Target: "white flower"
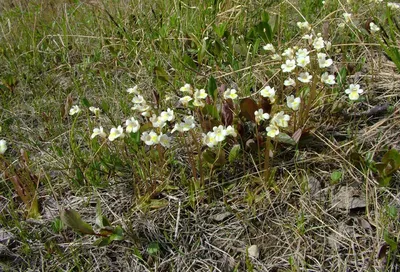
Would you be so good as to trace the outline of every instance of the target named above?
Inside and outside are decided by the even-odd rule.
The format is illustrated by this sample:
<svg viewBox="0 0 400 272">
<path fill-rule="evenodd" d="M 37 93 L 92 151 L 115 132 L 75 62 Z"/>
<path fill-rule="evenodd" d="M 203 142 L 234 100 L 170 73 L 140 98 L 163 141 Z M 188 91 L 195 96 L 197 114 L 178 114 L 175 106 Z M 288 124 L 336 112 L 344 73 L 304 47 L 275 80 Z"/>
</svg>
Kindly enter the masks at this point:
<svg viewBox="0 0 400 272">
<path fill-rule="evenodd" d="M 286 60 L 285 64 L 282 64 L 281 67 L 282 71 L 285 72 L 290 72 L 294 70 L 296 66 L 296 61 L 294 60 Z"/>
<path fill-rule="evenodd" d="M 335 76 L 333 75 L 329 75 L 328 72 L 326 72 L 321 75 L 321 82 L 326 83 L 324 84 L 334 85 L 336 83 L 335 80 Z"/>
<path fill-rule="evenodd" d="M 113 141 L 118 138 L 123 138 L 125 136 L 123 130 L 124 129 L 120 126 L 117 127 L 119 128 L 115 128 L 115 127 L 111 129 L 108 139 L 111 141 Z"/>
<path fill-rule="evenodd" d="M 180 91 L 186 93 L 192 94 L 193 92 L 193 90 L 190 84 L 185 84 L 184 86 L 180 88 Z"/>
<path fill-rule="evenodd" d="M 311 30 L 311 26 L 310 25 L 307 21 L 303 22 L 297 22 L 297 26 L 302 30 L 306 31 L 310 31 Z"/>
<path fill-rule="evenodd" d="M 130 94 L 138 94 L 138 86 L 137 85 L 132 88 L 128 88 L 126 91 Z"/>
<path fill-rule="evenodd" d="M 263 45 L 263 49 L 267 51 L 272 51 L 270 52 L 275 53 L 275 49 L 273 45 L 272 44 L 268 44 L 264 46 Z"/>
<path fill-rule="evenodd" d="M 158 141 L 163 147 L 168 148 L 170 147 L 171 139 L 168 135 L 164 134 L 161 133 L 158 137 Z"/>
<path fill-rule="evenodd" d="M 272 138 L 273 138 L 279 134 L 279 129 L 276 125 L 272 124 L 270 124 L 266 129 L 267 133 L 267 137 L 268 136 Z"/>
<path fill-rule="evenodd" d="M 295 80 L 293 80 L 293 79 L 289 77 L 289 78 L 284 81 L 284 85 L 287 86 L 295 86 L 296 84 Z"/>
<path fill-rule="evenodd" d="M 175 124 L 173 130 L 170 132 L 172 133 L 176 132 L 174 131 L 184 132 L 188 131 L 193 128 L 195 127 L 195 121 L 193 116 L 187 116 L 184 118 L 184 122 L 176 123 Z"/>
<path fill-rule="evenodd" d="M 396 9 L 400 9 L 400 4 L 391 2 L 388 2 L 387 4 L 387 8 L 388 6 L 389 8 L 394 10 Z"/>
<path fill-rule="evenodd" d="M 283 54 L 282 52 L 282 56 L 287 57 L 289 59 L 293 59 L 294 55 L 294 50 L 291 48 L 289 48 L 285 50 Z"/>
<path fill-rule="evenodd" d="M 144 102 L 145 103 L 139 104 L 137 104 L 130 108 L 132 109 L 130 110 L 142 112 L 146 112 L 150 110 L 152 108 Z"/>
<path fill-rule="evenodd" d="M 4 154 L 6 152 L 7 148 L 7 142 L 3 139 L 1 140 L 0 141 L 0 154 Z"/>
<path fill-rule="evenodd" d="M 133 117 L 129 119 L 127 119 L 125 125 L 126 123 L 126 131 L 127 133 L 131 133 L 131 132 L 135 133 L 140 129 L 140 125 L 138 121 Z"/>
<path fill-rule="evenodd" d="M 309 53 L 307 49 L 300 49 L 296 51 L 296 55 L 299 59 L 299 57 L 304 57 L 308 56 Z"/>
<path fill-rule="evenodd" d="M 254 112 L 255 118 L 256 123 L 258 124 L 262 121 L 264 120 L 268 120 L 270 117 L 271 116 L 267 113 L 265 113 L 264 114 L 263 109 L 260 109 Z"/>
<path fill-rule="evenodd" d="M 305 68 L 303 67 L 306 67 L 310 62 L 310 57 L 308 56 L 301 56 L 299 57 L 298 57 L 296 61 L 297 61 L 297 66 Z"/>
<path fill-rule="evenodd" d="M 322 49 L 323 47 L 324 49 L 325 44 L 323 43 L 325 43 L 322 37 L 316 37 L 318 38 L 314 39 L 313 44 L 314 49 L 318 50 L 318 51 Z"/>
<path fill-rule="evenodd" d="M 283 111 L 279 112 L 280 113 L 275 114 L 270 123 L 280 127 L 288 127 L 288 121 L 290 120 L 290 116 L 286 114 L 285 115 Z"/>
<path fill-rule="evenodd" d="M 199 107 L 204 107 L 205 105 L 205 103 L 201 100 L 195 99 L 193 103 L 194 106 Z"/>
<path fill-rule="evenodd" d="M 307 34 L 305 35 L 301 38 L 307 41 L 308 41 L 309 44 L 313 43 L 312 42 L 313 35 L 311 34 Z"/>
<path fill-rule="evenodd" d="M 153 127 L 158 128 L 158 127 L 161 128 L 165 126 L 166 125 L 165 121 L 161 118 L 154 114 L 153 114 L 151 118 L 150 119 L 151 124 L 152 122 Z"/>
<path fill-rule="evenodd" d="M 237 134 L 234 128 L 230 125 L 224 130 L 226 131 L 226 135 L 231 135 L 229 136 L 237 137 Z"/>
<path fill-rule="evenodd" d="M 93 132 L 90 138 L 92 139 L 96 137 L 96 136 L 100 136 L 102 138 L 106 138 L 107 136 L 102 126 L 98 127 L 100 128 L 95 128 L 94 127 Z"/>
<path fill-rule="evenodd" d="M 197 88 L 194 94 L 195 101 L 196 100 L 205 99 L 207 96 L 208 95 L 204 89 L 200 89 L 199 91 Z"/>
<path fill-rule="evenodd" d="M 338 28 L 344 28 L 345 27 L 345 23 L 342 22 L 338 24 Z"/>
<path fill-rule="evenodd" d="M 271 86 L 266 86 L 265 88 L 260 91 L 261 96 L 266 97 L 264 98 L 269 98 L 272 104 L 273 102 L 274 104 L 275 98 L 275 89 L 270 87 Z"/>
<path fill-rule="evenodd" d="M 150 133 L 146 132 L 143 133 L 141 137 L 141 140 L 145 142 L 145 144 L 150 146 L 159 143 L 159 138 L 157 134 L 152 130 Z"/>
<path fill-rule="evenodd" d="M 301 98 L 300 97 L 296 97 L 296 98 L 292 95 L 289 96 L 285 98 L 287 98 L 287 106 L 293 110 L 296 111 L 299 109 L 301 101 Z"/>
<path fill-rule="evenodd" d="M 235 93 L 238 92 L 234 89 L 227 89 L 224 93 L 224 99 L 231 99 L 233 100 L 237 98 L 239 96 Z"/>
<path fill-rule="evenodd" d="M 317 56 L 320 69 L 321 68 L 326 68 L 332 65 L 333 63 L 332 59 L 326 59 L 326 54 L 324 53 L 317 53 Z"/>
<path fill-rule="evenodd" d="M 226 131 L 221 124 L 220 126 L 216 127 L 217 126 L 213 127 L 213 131 L 215 135 L 215 138 L 217 142 L 221 142 L 221 141 L 225 140 L 226 135 L 227 135 Z"/>
<path fill-rule="evenodd" d="M 343 13 L 343 16 L 346 23 L 349 23 L 351 19 L 352 14 L 348 13 Z"/>
<path fill-rule="evenodd" d="M 160 116 L 161 120 L 165 121 L 163 122 L 170 121 L 170 122 L 173 121 L 175 118 L 174 111 L 169 108 L 168 107 L 167 111 L 165 111 L 161 112 Z"/>
<path fill-rule="evenodd" d="M 374 23 L 372 22 L 369 24 L 371 32 L 374 33 L 379 31 L 381 29 Z"/>
<path fill-rule="evenodd" d="M 96 115 L 97 115 L 101 112 L 100 108 L 95 107 L 91 106 L 90 108 L 89 106 L 89 110 Z"/>
<path fill-rule="evenodd" d="M 210 132 L 206 133 L 208 134 L 203 134 L 203 144 L 204 144 L 211 148 L 215 146 L 218 142 L 216 139 L 215 133 L 210 131 Z"/>
<path fill-rule="evenodd" d="M 345 93 L 349 95 L 349 99 L 352 100 L 357 100 L 359 99 L 359 95 L 363 93 L 363 90 L 361 89 L 359 84 L 350 84 L 349 88 L 345 90 Z"/>
<path fill-rule="evenodd" d="M 71 116 L 76 114 L 80 112 L 81 110 L 78 105 L 74 105 L 69 111 L 69 115 L 71 115 Z"/>
<path fill-rule="evenodd" d="M 298 79 L 301 82 L 305 83 L 309 83 L 311 80 L 312 79 L 312 75 L 311 75 L 307 72 L 303 72 L 299 74 Z"/>
<path fill-rule="evenodd" d="M 281 60 L 282 59 L 280 55 L 276 53 L 272 55 L 271 58 L 273 60 Z"/>
<path fill-rule="evenodd" d="M 134 97 L 133 96 L 132 103 L 136 104 L 140 104 L 145 103 L 145 101 L 143 97 L 144 96 L 138 95 Z"/>
<path fill-rule="evenodd" d="M 179 101 L 183 104 L 181 105 L 187 106 L 190 101 L 194 99 L 193 98 L 189 96 L 185 96 L 179 99 Z"/>
</svg>

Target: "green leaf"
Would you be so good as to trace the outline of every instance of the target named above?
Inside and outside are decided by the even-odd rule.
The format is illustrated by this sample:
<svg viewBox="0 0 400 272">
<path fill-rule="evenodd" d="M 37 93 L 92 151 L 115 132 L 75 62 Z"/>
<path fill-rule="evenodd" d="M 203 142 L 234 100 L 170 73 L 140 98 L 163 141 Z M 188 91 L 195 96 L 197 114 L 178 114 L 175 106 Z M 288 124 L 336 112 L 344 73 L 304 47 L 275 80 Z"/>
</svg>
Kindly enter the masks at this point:
<svg viewBox="0 0 400 272">
<path fill-rule="evenodd" d="M 215 78 L 212 76 L 210 76 L 207 86 L 207 93 L 215 100 L 217 96 L 216 90 L 217 92 L 217 86 Z"/>
<path fill-rule="evenodd" d="M 383 156 L 382 161 L 386 166 L 385 169 L 385 173 L 390 174 L 399 169 L 400 169 L 400 156 L 399 152 L 395 149 L 391 149 Z"/>
<path fill-rule="evenodd" d="M 148 254 L 151 255 L 157 255 L 159 253 L 160 249 L 160 247 L 158 243 L 156 242 L 151 242 L 148 247 L 147 250 Z"/>
<path fill-rule="evenodd" d="M 61 215 L 60 216 L 63 223 L 70 227 L 74 230 L 83 234 L 95 234 L 92 227 L 87 223 L 82 220 L 80 214 L 74 210 L 73 210 L 66 209 L 61 211 Z"/>
<path fill-rule="evenodd" d="M 240 148 L 241 149 L 239 144 L 237 144 L 233 146 L 229 153 L 228 160 L 229 158 L 229 162 L 233 162 L 238 156 L 240 152 Z"/>
<path fill-rule="evenodd" d="M 107 218 L 102 215 L 101 204 L 99 200 L 97 201 L 96 212 L 96 225 L 100 227 L 101 228 L 111 226 L 111 225 Z"/>
<path fill-rule="evenodd" d="M 397 249 L 397 242 L 393 239 L 392 238 L 388 231 L 386 229 L 384 232 L 384 239 L 385 241 L 389 246 L 392 251 L 396 251 Z"/>
<path fill-rule="evenodd" d="M 297 144 L 295 140 L 291 137 L 285 133 L 280 132 L 274 139 L 276 141 L 282 143 L 291 145 L 295 146 Z"/>
<path fill-rule="evenodd" d="M 83 105 L 88 108 L 90 107 L 90 104 L 87 98 L 85 97 L 84 96 L 81 100 L 82 105 Z"/>
<path fill-rule="evenodd" d="M 122 240 L 124 239 L 123 230 L 120 226 L 118 226 L 113 230 L 113 234 L 109 236 L 110 241 L 111 241 L 118 240 L 116 241 Z"/>
<path fill-rule="evenodd" d="M 94 242 L 94 246 L 95 245 L 99 247 L 101 247 L 109 245 L 111 242 L 110 237 L 104 237 L 100 238 Z"/>
<path fill-rule="evenodd" d="M 203 114 L 207 114 L 213 118 L 213 119 L 218 120 L 219 120 L 219 114 L 217 108 L 213 105 L 208 104 L 206 105 L 205 105 L 202 111 L 203 111 Z"/>
<path fill-rule="evenodd" d="M 340 171 L 336 171 L 338 170 L 334 171 L 331 174 L 331 180 L 333 184 L 335 184 L 341 180 L 342 176 L 342 172 Z"/>
<path fill-rule="evenodd" d="M 168 82 L 169 76 L 165 70 L 165 69 L 159 66 L 155 66 L 153 70 L 155 75 L 157 79 L 161 81 Z"/>
</svg>

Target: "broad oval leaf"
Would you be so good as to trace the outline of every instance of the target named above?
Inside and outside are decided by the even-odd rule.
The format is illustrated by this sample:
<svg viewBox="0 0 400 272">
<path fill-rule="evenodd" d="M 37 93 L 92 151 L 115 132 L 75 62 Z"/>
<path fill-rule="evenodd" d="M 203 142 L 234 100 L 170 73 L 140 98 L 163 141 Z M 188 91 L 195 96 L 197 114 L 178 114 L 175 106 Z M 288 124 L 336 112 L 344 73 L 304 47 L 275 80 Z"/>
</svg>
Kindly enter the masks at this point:
<svg viewBox="0 0 400 272">
<path fill-rule="evenodd" d="M 247 120 L 255 122 L 255 117 L 254 112 L 258 110 L 258 108 L 257 104 L 253 99 L 249 98 L 245 98 L 240 101 L 240 107 L 241 113 L 239 114 L 247 119 Z"/>
<path fill-rule="evenodd" d="M 238 156 L 240 152 L 240 148 L 241 149 L 239 144 L 237 144 L 233 146 L 229 153 L 228 160 L 229 158 L 229 162 L 233 162 Z"/>
<path fill-rule="evenodd" d="M 274 139 L 278 142 L 291 145 L 295 146 L 296 145 L 296 141 L 291 137 L 285 133 L 282 133 L 282 132 L 278 134 Z"/>
<path fill-rule="evenodd" d="M 60 216 L 63 223 L 70 227 L 74 230 L 79 232 L 83 234 L 95 234 L 91 225 L 82 220 L 80 214 L 74 210 L 70 209 L 66 209 L 61 211 L 61 215 Z"/>
</svg>

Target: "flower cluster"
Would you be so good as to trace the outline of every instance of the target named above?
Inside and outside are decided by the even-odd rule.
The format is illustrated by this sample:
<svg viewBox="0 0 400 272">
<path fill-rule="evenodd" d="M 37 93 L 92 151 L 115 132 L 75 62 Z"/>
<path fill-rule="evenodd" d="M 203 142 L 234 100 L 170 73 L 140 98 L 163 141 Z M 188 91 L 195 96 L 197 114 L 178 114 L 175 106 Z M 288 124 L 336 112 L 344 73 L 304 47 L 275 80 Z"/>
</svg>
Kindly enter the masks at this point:
<svg viewBox="0 0 400 272">
<path fill-rule="evenodd" d="M 232 126 L 225 127 L 221 125 L 217 126 L 219 127 L 215 126 L 213 127 L 213 131 L 209 131 L 207 134 L 203 134 L 203 143 L 209 147 L 213 147 L 219 143 L 225 140 L 227 136 L 232 136 L 236 138 L 237 134 L 235 130 Z"/>
</svg>

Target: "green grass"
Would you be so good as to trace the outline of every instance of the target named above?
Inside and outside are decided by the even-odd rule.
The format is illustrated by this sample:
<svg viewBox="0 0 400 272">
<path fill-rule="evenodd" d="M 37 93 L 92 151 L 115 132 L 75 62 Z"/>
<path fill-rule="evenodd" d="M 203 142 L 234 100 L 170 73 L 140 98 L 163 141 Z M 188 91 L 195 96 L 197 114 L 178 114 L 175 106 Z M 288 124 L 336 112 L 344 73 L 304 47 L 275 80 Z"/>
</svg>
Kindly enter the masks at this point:
<svg viewBox="0 0 400 272">
<path fill-rule="evenodd" d="M 162 1 L 60 1 L 20 1 L 0 3 L 0 139 L 6 140 L 8 148 L 0 160 L 0 265 L 4 271 L 379 271 L 397 271 L 399 262 L 399 160 L 399 89 L 399 10 L 366 1 L 309 1 L 256 1 L 252 0 Z M 136 84 L 147 102 L 154 106 L 156 114 L 170 107 L 179 117 L 190 112 L 177 102 L 182 95 L 179 89 L 186 83 L 207 91 L 213 101 L 202 110 L 190 108 L 199 125 L 192 131 L 172 134 L 173 147 L 147 146 L 139 137 L 152 126 L 148 119 L 139 117 L 131 111 L 133 96 L 125 91 Z M 305 47 L 303 36 L 296 23 L 305 19 L 311 24 L 314 37 L 319 33 L 333 44 L 327 54 L 335 63 L 328 69 L 319 69 L 317 59 L 312 60 L 310 72 L 316 79 L 325 70 L 335 75 L 336 85 L 329 87 L 317 81 L 292 88 L 282 85 L 288 75 L 280 71 L 282 62 L 273 60 L 263 46 L 271 42 L 280 53 L 292 46 Z M 212 149 L 202 144 L 202 134 L 224 122 L 232 108 L 223 100 L 222 86 L 238 89 L 239 100 L 234 101 L 232 124 L 241 136 L 230 137 Z M 265 131 L 266 121 L 259 126 L 249 119 L 262 102 L 272 115 L 282 110 L 291 114 L 290 126 L 281 129 L 281 137 L 270 139 Z M 100 138 L 90 139 L 93 129 L 102 125 L 107 134 L 133 115 L 141 120 L 142 130 L 111 142 Z M 357 101 L 350 101 L 344 91 L 352 83 L 360 83 L 364 92 Z M 286 105 L 286 95 L 302 96 L 302 105 L 295 117 Z M 276 89 L 276 102 L 272 105 L 257 94 L 266 84 Z M 72 219 L 76 224 L 65 218 L 65 209 L 77 211 L 83 219 Z M 261 252 L 259 258 L 253 258 L 245 250 L 255 244 Z M 87 235 L 76 232 L 86 222 L 95 229 Z M 341 28 L 344 12 L 352 13 L 351 21 Z M 83 110 L 72 117 L 67 113 L 74 104 Z M 380 28 L 379 32 L 371 33 L 368 26 L 372 19 Z M 90 106 L 99 107 L 102 112 L 96 117 L 89 110 Z M 296 140 L 296 131 L 300 128 L 301 138 Z M 174 126 L 170 122 L 164 133 Z"/>
</svg>

